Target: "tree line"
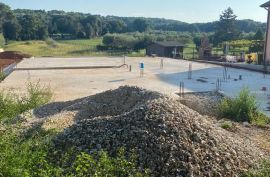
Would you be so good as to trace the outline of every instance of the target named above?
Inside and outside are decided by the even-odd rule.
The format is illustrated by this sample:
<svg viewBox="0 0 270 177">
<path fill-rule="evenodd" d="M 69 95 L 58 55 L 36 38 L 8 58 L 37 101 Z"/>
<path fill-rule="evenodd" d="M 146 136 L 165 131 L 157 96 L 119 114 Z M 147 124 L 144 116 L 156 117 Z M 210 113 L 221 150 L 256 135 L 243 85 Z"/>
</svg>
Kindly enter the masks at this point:
<svg viewBox="0 0 270 177">
<path fill-rule="evenodd" d="M 144 32 L 151 30 L 197 33 L 210 33 L 216 31 L 220 21 L 208 23 L 200 23 L 190 24 L 174 20 L 161 19 L 157 18 L 146 18 L 126 17 L 106 16 L 94 15 L 83 13 L 67 12 L 55 10 L 50 11 L 19 9 L 13 10 L 8 6 L 0 2 L 0 33 L 2 32 L 6 40 L 42 40 L 51 37 L 57 36 L 63 38 L 66 36 L 76 39 L 83 39 L 98 37 L 110 33 Z M 254 32 L 258 29 L 265 30 L 265 23 L 256 22 L 251 20 L 234 20 L 234 26 L 241 32 Z"/>
</svg>

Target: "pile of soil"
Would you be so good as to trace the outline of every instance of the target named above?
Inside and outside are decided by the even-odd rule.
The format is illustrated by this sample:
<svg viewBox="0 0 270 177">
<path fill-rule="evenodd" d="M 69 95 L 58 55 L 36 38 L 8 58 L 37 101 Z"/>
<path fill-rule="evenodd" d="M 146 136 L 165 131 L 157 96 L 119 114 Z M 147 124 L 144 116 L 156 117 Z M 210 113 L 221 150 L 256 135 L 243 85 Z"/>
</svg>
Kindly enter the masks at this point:
<svg viewBox="0 0 270 177">
<path fill-rule="evenodd" d="M 248 139 L 227 131 L 214 124 L 210 118 L 201 115 L 197 112 L 183 105 L 179 101 L 158 93 L 149 91 L 135 87 L 128 87 L 126 86 L 82 99 L 64 103 L 53 103 L 36 110 L 33 113 L 34 118 L 29 120 L 33 125 L 37 122 L 42 123 L 42 127 L 47 129 L 58 128 L 63 130 L 53 141 L 55 150 L 64 151 L 73 148 L 78 151 L 84 151 L 89 153 L 93 153 L 102 149 L 108 151 L 113 157 L 119 149 L 125 147 L 128 156 L 135 152 L 138 156 L 138 165 L 142 168 L 150 168 L 152 176 L 234 176 L 246 169 L 252 164 L 257 161 L 268 157 L 264 151 L 260 149 Z"/>
<path fill-rule="evenodd" d="M 5 52 L 1 52 L 0 55 L 0 59 L 9 59 L 18 60 L 22 60 L 24 58 L 31 58 L 32 56 L 27 54 L 21 53 L 23 52 L 13 51 L 3 51 Z"/>
</svg>

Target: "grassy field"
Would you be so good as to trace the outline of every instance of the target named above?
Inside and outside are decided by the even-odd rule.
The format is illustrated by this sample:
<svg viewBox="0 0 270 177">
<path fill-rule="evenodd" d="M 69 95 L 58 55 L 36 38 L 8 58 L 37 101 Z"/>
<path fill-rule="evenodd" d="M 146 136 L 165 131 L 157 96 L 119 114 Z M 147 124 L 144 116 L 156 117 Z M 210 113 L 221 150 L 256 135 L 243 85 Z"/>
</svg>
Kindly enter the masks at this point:
<svg viewBox="0 0 270 177">
<path fill-rule="evenodd" d="M 102 38 L 94 38 L 96 39 L 82 40 L 68 40 L 56 41 L 52 40 L 40 41 L 11 41 L 5 48 L 6 51 L 20 51 L 24 53 L 30 54 L 36 57 L 61 57 L 84 56 L 120 56 L 125 54 L 125 52 L 120 52 L 100 51 L 96 50 L 96 46 L 102 44 Z M 133 52 L 126 55 L 130 56 L 143 56 L 145 55 L 145 51 L 143 50 L 139 52 Z"/>
</svg>

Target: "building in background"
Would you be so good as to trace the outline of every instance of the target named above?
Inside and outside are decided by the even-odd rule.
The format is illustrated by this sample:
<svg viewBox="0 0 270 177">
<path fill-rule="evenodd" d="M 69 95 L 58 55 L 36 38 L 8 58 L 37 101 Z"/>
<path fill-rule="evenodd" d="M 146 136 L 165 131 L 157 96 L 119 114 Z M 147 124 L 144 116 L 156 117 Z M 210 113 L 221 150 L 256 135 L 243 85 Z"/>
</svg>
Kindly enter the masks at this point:
<svg viewBox="0 0 270 177">
<path fill-rule="evenodd" d="M 182 59 L 183 57 L 183 53 L 185 45 L 179 42 L 173 41 L 165 41 L 161 42 L 155 42 L 148 46 L 146 50 L 146 54 L 149 56 L 155 56 L 171 58 Z"/>
</svg>

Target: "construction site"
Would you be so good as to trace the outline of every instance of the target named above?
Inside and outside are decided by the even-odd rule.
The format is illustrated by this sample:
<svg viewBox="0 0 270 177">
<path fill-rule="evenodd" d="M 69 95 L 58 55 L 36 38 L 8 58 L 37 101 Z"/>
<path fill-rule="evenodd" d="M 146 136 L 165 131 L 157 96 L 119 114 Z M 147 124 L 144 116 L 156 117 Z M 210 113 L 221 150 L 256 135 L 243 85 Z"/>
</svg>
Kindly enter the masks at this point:
<svg viewBox="0 0 270 177">
<path fill-rule="evenodd" d="M 150 58 L 106 57 L 86 58 L 39 58 L 25 59 L 16 66 L 13 71 L 0 85 L 2 89 L 13 90 L 23 92 L 27 82 L 40 82 L 45 85 L 50 85 L 54 92 L 54 101 L 66 101 L 96 94 L 111 89 L 115 89 L 121 86 L 127 85 L 132 86 L 136 86 L 151 90 L 160 92 L 177 98 L 180 91 L 184 94 L 195 92 L 211 92 L 218 91 L 226 96 L 233 97 L 237 95 L 241 89 L 247 86 L 256 97 L 262 112 L 269 114 L 270 91 L 269 78 L 263 72 L 256 72 L 244 69 L 240 69 L 206 63 L 193 62 L 182 60 L 177 60 L 166 58 Z M 144 63 L 144 68 L 140 68 L 140 63 Z"/>
<path fill-rule="evenodd" d="M 51 87 L 53 94 L 53 100 L 49 103 L 20 116 L 19 120 L 23 122 L 19 132 L 24 132 L 57 130 L 58 134 L 52 139 L 55 152 L 67 152 L 71 147 L 77 152 L 86 152 L 91 153 L 101 150 L 106 150 L 112 157 L 120 147 L 124 147 L 129 157 L 132 152 L 136 152 L 138 159 L 138 165 L 140 169 L 148 168 L 153 176 L 234 176 L 248 169 L 261 160 L 270 157 L 270 132 L 268 128 L 261 128 L 245 123 L 230 122 L 230 128 L 225 130 L 222 126 L 227 120 L 222 118 L 218 118 L 217 107 L 220 101 L 225 97 L 234 98 L 245 86 L 255 95 L 258 102 L 260 111 L 269 116 L 270 89 L 269 80 L 267 73 L 253 71 L 208 63 L 195 62 L 156 57 L 148 57 L 132 58 L 124 57 L 91 57 L 69 58 L 34 58 L 24 59 L 12 67 L 12 72 L 0 83 L 0 89 L 21 95 L 27 92 L 27 83 L 37 83 Z"/>
</svg>

